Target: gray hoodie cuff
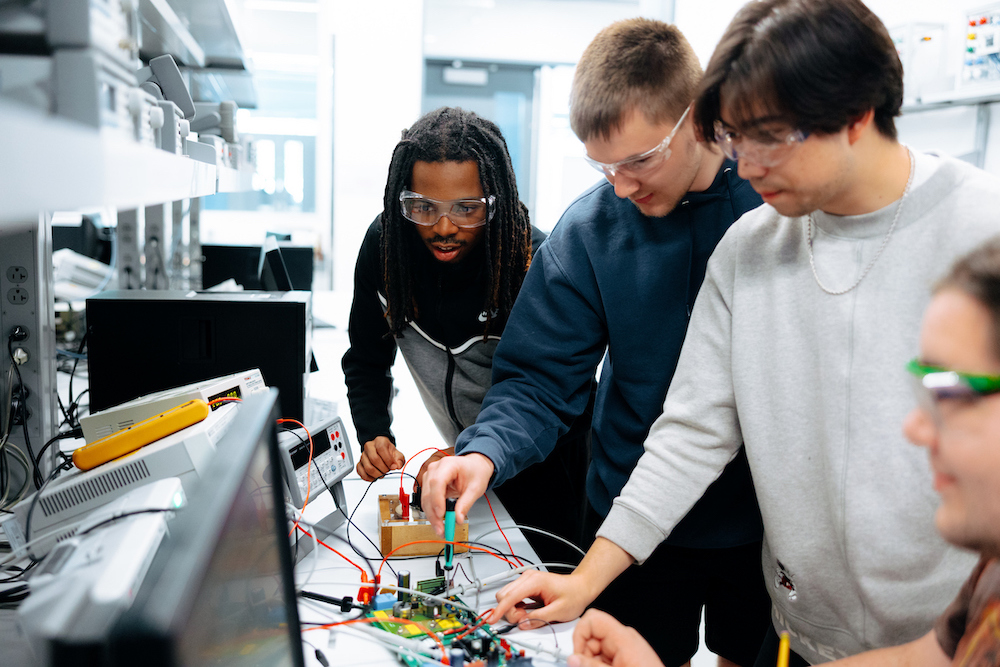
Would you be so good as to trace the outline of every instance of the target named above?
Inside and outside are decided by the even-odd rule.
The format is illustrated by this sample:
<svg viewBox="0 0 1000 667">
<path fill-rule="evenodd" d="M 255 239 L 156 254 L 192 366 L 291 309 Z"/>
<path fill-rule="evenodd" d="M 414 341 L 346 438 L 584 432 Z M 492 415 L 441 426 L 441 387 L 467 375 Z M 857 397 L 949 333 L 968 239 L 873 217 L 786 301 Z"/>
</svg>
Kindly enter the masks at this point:
<svg viewBox="0 0 1000 667">
<path fill-rule="evenodd" d="M 619 503 L 616 498 L 608 515 L 597 532 L 597 536 L 606 538 L 627 552 L 641 565 L 652 553 L 655 549 L 666 537 L 661 529 L 641 515 Z"/>
</svg>

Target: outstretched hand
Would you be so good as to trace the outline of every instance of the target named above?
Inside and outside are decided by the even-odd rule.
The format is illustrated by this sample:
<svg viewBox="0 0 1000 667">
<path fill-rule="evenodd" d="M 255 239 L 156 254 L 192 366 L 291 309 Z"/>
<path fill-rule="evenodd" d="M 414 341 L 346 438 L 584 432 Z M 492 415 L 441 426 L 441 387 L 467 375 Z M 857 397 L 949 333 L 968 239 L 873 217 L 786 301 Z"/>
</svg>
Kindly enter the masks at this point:
<svg viewBox="0 0 1000 667">
<path fill-rule="evenodd" d="M 467 455 L 446 456 L 430 464 L 423 476 L 421 504 L 425 514 L 438 535 L 443 536 L 445 505 L 446 498 L 457 498 L 456 509 L 456 518 L 459 523 L 465 521 L 468 511 L 476 500 L 484 494 L 494 471 L 493 462 L 487 457 L 477 453 Z"/>
<path fill-rule="evenodd" d="M 504 616 L 510 623 L 518 623 L 526 619 L 554 622 L 564 622 L 576 619 L 596 597 L 599 592 L 594 593 L 586 579 L 574 574 L 565 575 L 529 570 L 499 591 L 496 596 L 497 605 L 490 613 L 490 622 L 495 622 Z M 526 603 L 525 599 L 533 601 Z"/>
<path fill-rule="evenodd" d="M 574 653 L 568 660 L 569 667 L 602 667 L 609 665 L 616 667 L 663 667 L 656 653 L 637 631 L 620 623 L 607 613 L 594 609 L 589 609 L 577 624 L 573 635 Z"/>
</svg>

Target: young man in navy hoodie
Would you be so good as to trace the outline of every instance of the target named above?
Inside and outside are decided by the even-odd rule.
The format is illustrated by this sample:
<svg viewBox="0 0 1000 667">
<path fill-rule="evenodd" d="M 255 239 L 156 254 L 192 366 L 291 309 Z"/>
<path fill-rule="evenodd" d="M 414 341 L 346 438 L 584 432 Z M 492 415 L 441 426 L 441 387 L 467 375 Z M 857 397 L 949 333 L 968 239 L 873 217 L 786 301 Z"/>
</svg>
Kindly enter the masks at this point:
<svg viewBox="0 0 1000 667">
<path fill-rule="evenodd" d="M 654 20 L 636 19 L 615 23 L 599 33 L 578 62 L 571 98 L 571 126 L 586 148 L 588 162 L 607 177 L 572 203 L 534 259 L 493 360 L 493 386 L 474 425 L 459 435 L 455 455 L 432 464 L 424 481 L 424 507 L 439 526 L 446 492 L 457 496 L 460 516 L 487 487 L 500 484 L 519 470 L 549 455 L 557 439 L 587 404 L 589 380 L 603 360 L 593 421 L 592 461 L 588 475 L 588 535 L 591 540 L 643 451 L 642 442 L 662 408 L 709 256 L 732 222 L 762 201 L 719 150 L 697 137 L 689 109 L 703 73 L 693 50 L 677 28 Z M 735 458 L 672 535 L 642 567 L 634 566 L 594 603 L 638 629 L 669 667 L 686 664 L 697 650 L 701 610 L 707 608 L 706 642 L 723 664 L 751 665 L 767 629 L 769 607 L 760 571 L 761 522 L 745 456 Z"/>
</svg>

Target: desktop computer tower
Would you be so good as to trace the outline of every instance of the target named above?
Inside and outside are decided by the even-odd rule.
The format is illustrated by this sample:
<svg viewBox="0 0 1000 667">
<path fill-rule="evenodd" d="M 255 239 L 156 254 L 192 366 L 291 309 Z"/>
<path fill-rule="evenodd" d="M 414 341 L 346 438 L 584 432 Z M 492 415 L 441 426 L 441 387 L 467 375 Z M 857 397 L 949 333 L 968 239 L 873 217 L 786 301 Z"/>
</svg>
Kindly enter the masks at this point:
<svg viewBox="0 0 1000 667">
<path fill-rule="evenodd" d="M 278 388 L 282 417 L 303 420 L 306 382 L 311 364 L 311 292 L 244 292 L 214 293 L 202 292 L 121 290 L 104 292 L 86 301 L 90 405 L 92 413 L 151 393 L 258 367 L 267 386 Z"/>
</svg>

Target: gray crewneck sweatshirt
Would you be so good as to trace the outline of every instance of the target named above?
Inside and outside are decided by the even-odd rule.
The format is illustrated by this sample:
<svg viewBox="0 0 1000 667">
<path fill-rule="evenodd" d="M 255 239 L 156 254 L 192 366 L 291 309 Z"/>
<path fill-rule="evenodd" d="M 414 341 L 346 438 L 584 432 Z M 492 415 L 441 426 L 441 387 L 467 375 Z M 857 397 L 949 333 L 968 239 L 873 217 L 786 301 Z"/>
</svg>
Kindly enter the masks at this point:
<svg viewBox="0 0 1000 667">
<path fill-rule="evenodd" d="M 768 205 L 745 214 L 727 233 L 712 256 L 661 417 L 651 427 L 643 455 L 599 532 L 641 562 L 649 556 L 745 443 L 765 528 L 762 561 L 776 628 L 790 630 L 793 649 L 813 664 L 925 635 L 975 565 L 975 556 L 947 545 L 937 533 L 932 519 L 938 503 L 925 451 L 908 443 L 900 432 L 903 418 L 915 404 L 903 365 L 917 354 L 920 322 L 933 285 L 957 257 L 1000 231 L 1000 180 L 957 160 L 915 153 L 915 181 L 883 253 L 857 288 L 839 297 L 822 292 L 810 270 L 806 218 L 784 218 Z M 882 244 L 899 202 L 871 214 L 846 217 L 814 213 L 814 257 L 819 277 L 830 290 L 846 289 L 856 281 Z"/>
</svg>

